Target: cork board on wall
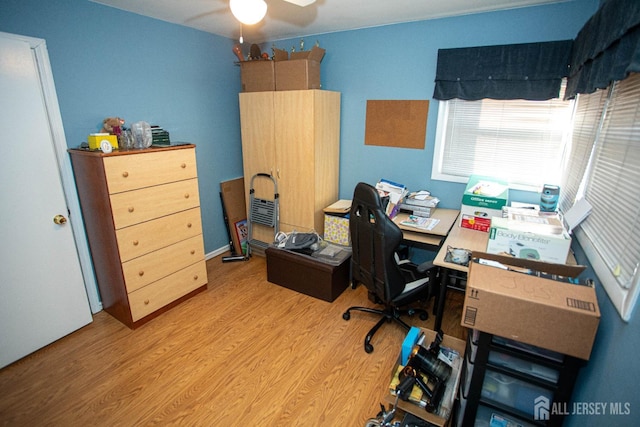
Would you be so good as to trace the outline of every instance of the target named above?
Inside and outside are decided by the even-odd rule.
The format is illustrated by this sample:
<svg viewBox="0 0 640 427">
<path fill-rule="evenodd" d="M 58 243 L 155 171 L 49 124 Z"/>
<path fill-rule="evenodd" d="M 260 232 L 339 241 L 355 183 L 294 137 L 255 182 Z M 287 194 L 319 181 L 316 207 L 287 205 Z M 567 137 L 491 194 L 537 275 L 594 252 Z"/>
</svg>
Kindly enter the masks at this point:
<svg viewBox="0 0 640 427">
<path fill-rule="evenodd" d="M 391 147 L 421 149 L 425 149 L 426 129 L 429 101 L 425 100 L 367 100 L 365 136 L 365 145 L 386 146 Z"/>
</svg>

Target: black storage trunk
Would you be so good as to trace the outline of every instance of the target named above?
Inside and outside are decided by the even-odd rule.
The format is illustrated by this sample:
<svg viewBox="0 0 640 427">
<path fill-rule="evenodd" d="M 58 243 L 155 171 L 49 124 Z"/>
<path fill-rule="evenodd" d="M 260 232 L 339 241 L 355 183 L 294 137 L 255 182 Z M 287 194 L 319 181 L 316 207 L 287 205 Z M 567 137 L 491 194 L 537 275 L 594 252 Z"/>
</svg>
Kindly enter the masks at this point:
<svg viewBox="0 0 640 427">
<path fill-rule="evenodd" d="M 350 255 L 336 265 L 305 255 L 274 247 L 270 247 L 265 250 L 267 261 L 267 278 L 269 282 L 330 302 L 334 301 L 346 288 L 350 282 Z"/>
</svg>

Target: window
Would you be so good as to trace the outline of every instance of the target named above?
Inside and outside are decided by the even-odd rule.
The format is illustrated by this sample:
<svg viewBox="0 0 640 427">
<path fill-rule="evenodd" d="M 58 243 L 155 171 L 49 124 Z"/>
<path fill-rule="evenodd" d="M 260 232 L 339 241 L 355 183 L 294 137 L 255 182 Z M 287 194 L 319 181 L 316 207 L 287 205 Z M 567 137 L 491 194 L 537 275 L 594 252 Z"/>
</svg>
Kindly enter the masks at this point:
<svg viewBox="0 0 640 427">
<path fill-rule="evenodd" d="M 588 95 L 578 94 L 576 112 L 573 127 L 573 136 L 568 158 L 568 171 L 562 185 L 569 191 L 563 191 L 560 206 L 564 211 L 572 205 L 574 200 L 584 197 L 593 207 L 592 213 L 575 232 L 603 286 L 624 320 L 628 321 L 638 297 L 639 288 L 640 236 L 640 122 L 640 74 L 633 74 L 629 78 L 615 83 L 607 90 L 600 90 Z"/>
<path fill-rule="evenodd" d="M 508 100 L 483 99 L 478 101 L 468 101 L 457 99 L 440 101 L 435 149 L 432 172 L 432 179 L 460 182 L 466 182 L 471 174 L 494 176 L 507 180 L 512 188 L 539 192 L 544 183 L 555 184 L 560 182 L 561 164 L 570 127 L 573 101 L 563 101 L 565 83 L 563 83 L 560 98 L 544 101 Z"/>
</svg>

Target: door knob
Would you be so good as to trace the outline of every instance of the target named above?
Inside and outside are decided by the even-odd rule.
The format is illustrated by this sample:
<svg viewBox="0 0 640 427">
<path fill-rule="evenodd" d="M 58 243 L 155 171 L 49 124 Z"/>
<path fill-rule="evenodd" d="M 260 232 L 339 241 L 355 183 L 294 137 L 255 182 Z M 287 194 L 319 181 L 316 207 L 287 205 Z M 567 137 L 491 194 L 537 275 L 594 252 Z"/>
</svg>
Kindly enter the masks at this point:
<svg viewBox="0 0 640 427">
<path fill-rule="evenodd" d="M 53 222 L 58 225 L 64 225 L 67 221 L 67 220 L 64 216 L 59 214 L 60 215 L 56 215 L 53 219 Z"/>
</svg>

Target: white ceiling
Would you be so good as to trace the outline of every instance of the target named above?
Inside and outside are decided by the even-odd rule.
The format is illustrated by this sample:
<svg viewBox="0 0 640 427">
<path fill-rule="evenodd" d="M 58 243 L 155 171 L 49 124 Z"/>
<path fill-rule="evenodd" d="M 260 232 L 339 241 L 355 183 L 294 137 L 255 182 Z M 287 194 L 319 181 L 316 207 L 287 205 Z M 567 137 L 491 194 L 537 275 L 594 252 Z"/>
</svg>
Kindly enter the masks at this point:
<svg viewBox="0 0 640 427">
<path fill-rule="evenodd" d="M 571 0 L 317 0 L 309 6 L 302 7 L 280 0 L 265 0 L 268 5 L 267 16 L 259 23 L 252 26 L 243 26 L 243 36 L 246 41 L 253 43 L 299 37 L 399 23 L 515 8 L 566 1 Z M 237 40 L 240 34 L 240 24 L 232 15 L 229 8 L 229 0 L 89 0 L 91 1 L 138 14 L 186 26 Z"/>
</svg>

